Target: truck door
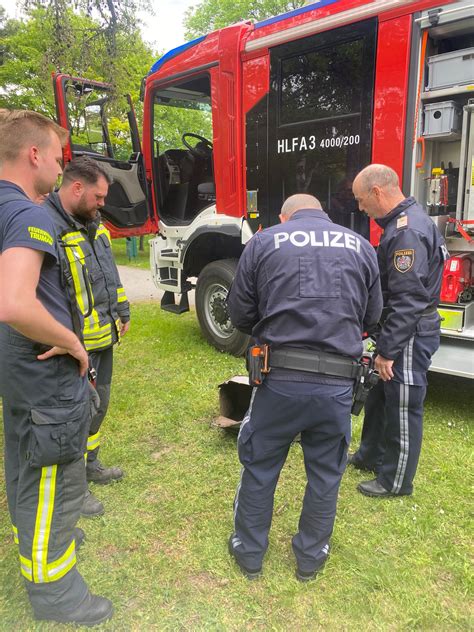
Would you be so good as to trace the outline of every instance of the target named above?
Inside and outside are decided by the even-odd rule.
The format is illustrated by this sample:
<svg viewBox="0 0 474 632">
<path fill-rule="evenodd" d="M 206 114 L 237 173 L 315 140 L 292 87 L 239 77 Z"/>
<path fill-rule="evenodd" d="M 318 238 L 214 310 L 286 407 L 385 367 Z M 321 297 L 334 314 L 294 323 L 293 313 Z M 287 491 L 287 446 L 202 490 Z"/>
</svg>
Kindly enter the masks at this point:
<svg viewBox="0 0 474 632">
<path fill-rule="evenodd" d="M 351 189 L 353 178 L 371 160 L 371 143 L 377 21 L 372 19 L 286 43 L 270 49 L 270 90 L 267 103 L 267 165 L 260 164 L 258 182 L 252 182 L 249 188 L 258 189 L 259 199 L 260 222 L 265 226 L 277 223 L 279 210 L 285 198 L 296 193 L 308 193 L 318 198 L 333 221 L 346 226 L 368 237 L 368 219 L 358 211 Z M 252 167 L 252 153 L 259 152 L 261 162 L 265 154 L 258 145 L 264 139 L 248 133 L 248 142 L 255 138 L 254 146 L 247 144 L 248 166 Z"/>
<path fill-rule="evenodd" d="M 130 97 L 116 95 L 112 85 L 59 74 L 55 74 L 53 79 L 58 121 L 60 125 L 70 131 L 70 142 L 65 151 L 66 161 L 78 156 L 87 155 L 98 161 L 107 171 L 113 179 L 101 214 L 107 222 L 113 237 L 127 236 L 156 232 L 156 222 L 152 209 L 147 200 L 147 185 L 138 129 Z"/>
</svg>

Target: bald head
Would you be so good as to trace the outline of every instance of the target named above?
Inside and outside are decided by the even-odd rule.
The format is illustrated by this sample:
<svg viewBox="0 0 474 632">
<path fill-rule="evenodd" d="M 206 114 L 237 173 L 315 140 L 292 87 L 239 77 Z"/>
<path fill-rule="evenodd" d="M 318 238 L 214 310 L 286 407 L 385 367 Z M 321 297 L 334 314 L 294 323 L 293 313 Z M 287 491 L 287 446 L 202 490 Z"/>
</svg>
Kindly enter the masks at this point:
<svg viewBox="0 0 474 632">
<path fill-rule="evenodd" d="M 321 204 L 318 199 L 313 196 L 306 194 L 295 194 L 286 199 L 282 207 L 280 217 L 281 221 L 287 221 L 293 214 L 299 210 L 307 209 L 318 210 L 322 210 Z"/>
<path fill-rule="evenodd" d="M 391 168 L 385 165 L 379 164 L 372 164 L 363 169 L 355 178 L 354 183 L 359 182 L 366 190 L 370 190 L 375 186 L 389 190 L 399 189 L 399 179 L 397 173 Z"/>
<path fill-rule="evenodd" d="M 353 184 L 353 193 L 359 205 L 359 209 L 368 215 L 373 218 L 379 218 L 384 216 L 396 207 L 405 197 L 400 188 L 398 176 L 396 172 L 391 168 L 385 165 L 379 164 L 372 164 L 363 169 L 355 178 Z"/>
</svg>

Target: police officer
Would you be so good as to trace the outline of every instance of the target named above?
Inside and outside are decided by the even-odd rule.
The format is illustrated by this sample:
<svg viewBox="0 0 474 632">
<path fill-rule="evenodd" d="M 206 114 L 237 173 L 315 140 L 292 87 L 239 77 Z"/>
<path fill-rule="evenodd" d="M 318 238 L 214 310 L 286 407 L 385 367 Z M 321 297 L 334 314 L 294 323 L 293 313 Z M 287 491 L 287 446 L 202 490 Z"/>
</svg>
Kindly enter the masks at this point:
<svg viewBox="0 0 474 632">
<path fill-rule="evenodd" d="M 381 329 L 377 337 L 377 356 L 374 364 L 382 380 L 370 393 L 366 405 L 361 444 L 357 452 L 349 457 L 349 463 L 359 469 L 376 471 L 377 478 L 358 484 L 358 490 L 368 496 L 381 497 L 411 494 L 421 448 L 422 434 L 423 404 L 426 392 L 427 374 L 433 353 L 438 349 L 440 338 L 440 318 L 437 312 L 444 260 L 448 256 L 445 243 L 436 226 L 413 197 L 406 198 L 400 189 L 397 174 L 388 166 L 373 164 L 361 171 L 353 182 L 353 192 L 361 210 L 367 213 L 384 230 L 378 249 L 378 257 L 384 301 L 384 308 Z"/>
<path fill-rule="evenodd" d="M 89 482 L 104 484 L 119 480 L 124 476 L 120 467 L 104 467 L 97 457 L 100 445 L 100 429 L 108 408 L 110 397 L 113 363 L 113 347 L 128 330 L 130 325 L 130 307 L 113 258 L 109 233 L 100 220 L 99 209 L 103 207 L 111 179 L 103 167 L 90 157 L 83 156 L 70 161 L 64 171 L 62 185 L 58 192 L 52 193 L 44 203 L 60 237 L 66 264 L 70 272 L 69 278 L 81 317 L 85 347 L 89 351 L 91 362 L 97 374 L 95 384 L 100 400 L 100 407 L 92 419 L 88 441 L 86 474 Z M 88 489 L 80 512 L 87 518 L 105 513 L 103 505 Z"/>
<path fill-rule="evenodd" d="M 62 146 L 67 142 L 67 133 L 47 118 L 30 111 L 1 111 L 0 117 L 0 390 L 2 395 L 5 436 L 5 472 L 8 502 L 15 542 L 19 545 L 20 567 L 36 618 L 90 625 L 109 619 L 113 610 L 110 600 L 92 595 L 76 567 L 76 526 L 86 486 L 84 455 L 91 412 L 89 390 L 86 374 L 88 363 L 87 354 L 73 329 L 70 306 L 61 284 L 53 226 L 45 210 L 32 201 L 50 192 L 62 170 Z M 53 353 L 45 353 L 52 346 Z"/>
<path fill-rule="evenodd" d="M 297 563 L 296 577 L 303 582 L 312 579 L 327 559 L 334 522 L 339 484 L 344 471 L 351 430 L 351 408 L 354 379 L 362 351 L 362 333 L 376 325 L 381 313 L 382 299 L 375 251 L 369 243 L 351 230 L 332 223 L 316 198 L 305 194 L 297 194 L 287 199 L 282 208 L 280 219 L 282 223 L 255 234 L 247 245 L 240 259 L 228 301 L 232 323 L 240 330 L 252 335 L 258 345 L 268 344 L 270 348 L 270 371 L 262 385 L 254 389 L 249 409 L 241 425 L 238 441 L 238 452 L 243 468 L 234 503 L 234 531 L 229 540 L 229 551 L 244 574 L 251 579 L 260 574 L 271 522 L 275 487 L 292 441 L 300 433 L 307 477 L 307 485 L 298 530 L 292 541 Z"/>
</svg>

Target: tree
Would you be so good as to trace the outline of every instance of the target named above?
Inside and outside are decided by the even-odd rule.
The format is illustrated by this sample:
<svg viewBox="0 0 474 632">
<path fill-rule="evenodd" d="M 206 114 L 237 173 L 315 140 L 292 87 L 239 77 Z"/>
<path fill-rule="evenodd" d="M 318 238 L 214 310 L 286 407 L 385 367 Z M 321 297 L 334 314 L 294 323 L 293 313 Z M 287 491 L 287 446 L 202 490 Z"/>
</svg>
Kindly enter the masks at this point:
<svg viewBox="0 0 474 632">
<path fill-rule="evenodd" d="M 198 6 L 188 9 L 185 15 L 184 23 L 186 30 L 186 38 L 191 39 L 240 21 L 249 19 L 259 21 L 275 15 L 301 7 L 305 4 L 305 0 L 203 0 Z"/>
<path fill-rule="evenodd" d="M 1 49 L 0 80 L 0 107 L 27 108 L 39 111 L 49 116 L 54 116 L 55 110 L 51 77 L 51 72 L 62 72 L 95 80 L 112 82 L 118 94 L 130 93 L 134 102 L 138 101 L 140 81 L 146 75 L 156 57 L 142 39 L 138 27 L 128 32 L 118 29 L 115 39 L 115 61 L 111 59 L 107 43 L 102 35 L 100 23 L 82 11 L 76 12 L 69 8 L 62 14 L 60 28 L 57 23 L 57 16 L 51 8 L 39 7 L 29 10 L 26 21 L 8 20 L 0 23 L 3 33 Z M 61 38 L 56 40 L 59 27 Z"/>
</svg>

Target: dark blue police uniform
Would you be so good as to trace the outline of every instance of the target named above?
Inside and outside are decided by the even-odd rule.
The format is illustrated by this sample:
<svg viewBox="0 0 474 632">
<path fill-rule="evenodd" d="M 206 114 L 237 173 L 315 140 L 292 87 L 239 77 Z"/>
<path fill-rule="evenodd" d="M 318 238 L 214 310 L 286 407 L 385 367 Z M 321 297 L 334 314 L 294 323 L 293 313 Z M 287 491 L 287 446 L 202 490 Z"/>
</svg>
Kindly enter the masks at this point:
<svg viewBox="0 0 474 632">
<path fill-rule="evenodd" d="M 37 614 L 55 607 L 74 610 L 88 594 L 87 586 L 76 568 L 74 528 L 78 519 L 86 487 L 84 456 L 91 413 L 87 379 L 79 376 L 77 360 L 68 355 L 56 356 L 44 361 L 36 360 L 48 347 L 27 338 L 6 324 L 0 324 L 0 393 L 2 397 L 5 435 L 5 468 L 7 495 L 15 541 L 19 546 L 20 566 L 31 602 Z M 54 237 L 54 228 L 46 210 L 30 201 L 19 187 L 6 181 L 0 181 L 0 253 L 17 246 L 45 252 L 36 294 L 45 308 L 63 325 L 72 330 L 71 311 L 62 285 Z"/>
<path fill-rule="evenodd" d="M 367 400 L 360 448 L 352 458 L 356 466 L 377 470 L 377 480 L 390 494 L 411 494 L 421 448 L 423 404 L 426 392 L 427 374 L 432 356 L 439 347 L 440 337 L 440 318 L 437 311 L 444 262 L 448 255 L 444 241 L 435 224 L 412 196 L 404 200 L 386 216 L 376 221 L 384 230 L 378 250 L 378 258 L 384 302 L 381 332 L 377 336 L 377 351 L 383 357 L 394 361 L 393 367 L 394 377 L 391 381 L 381 382 L 370 392 Z"/>
<path fill-rule="evenodd" d="M 286 222 L 253 235 L 242 254 L 228 300 L 231 320 L 238 329 L 252 335 L 257 342 L 270 344 L 272 350 L 294 349 L 328 353 L 355 360 L 362 355 L 362 332 L 373 328 L 378 321 L 383 306 L 375 251 L 367 241 L 347 228 L 334 224 L 322 210 L 299 210 Z M 259 569 L 268 544 L 268 534 L 271 522 L 275 487 L 292 441 L 300 433 L 307 477 L 307 486 L 297 533 L 292 540 L 299 570 L 312 573 L 326 561 L 335 517 L 338 489 L 345 465 L 351 429 L 350 415 L 353 383 L 350 379 L 281 368 L 272 370 L 263 385 L 253 390 L 250 407 L 242 423 L 238 440 L 238 452 L 243 468 L 234 503 L 234 534 L 231 539 L 232 553 L 245 568 Z"/>
</svg>

